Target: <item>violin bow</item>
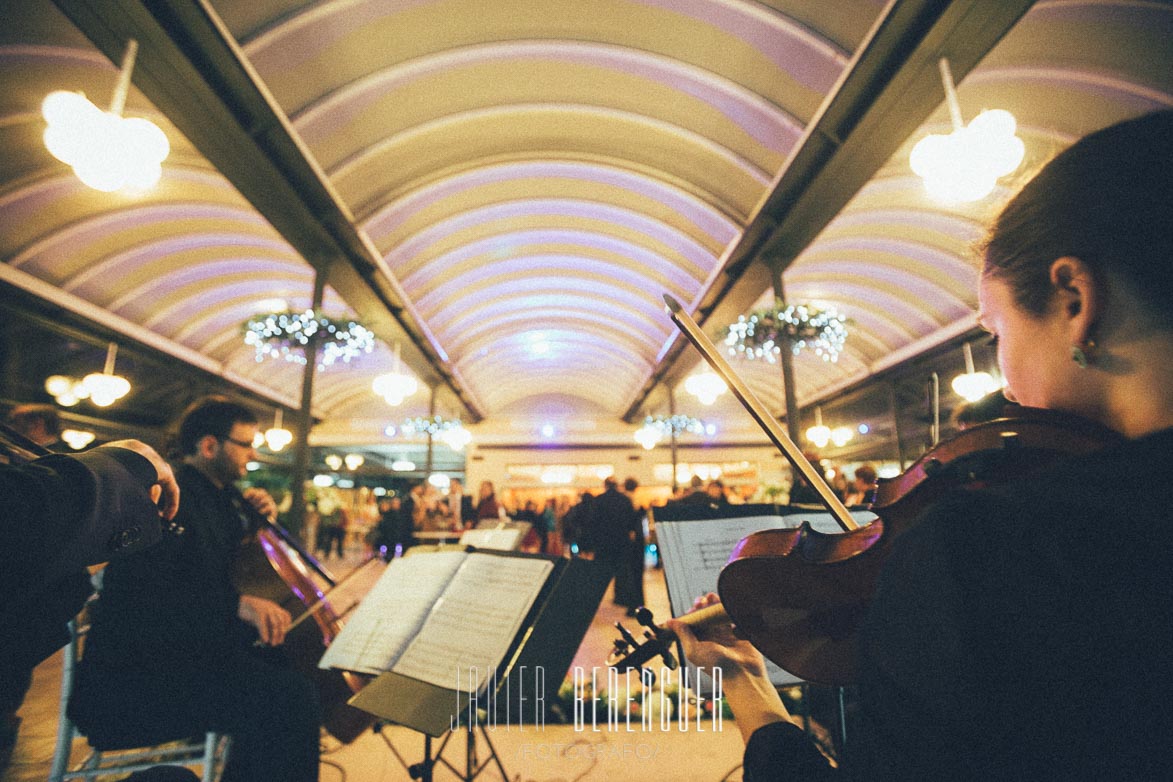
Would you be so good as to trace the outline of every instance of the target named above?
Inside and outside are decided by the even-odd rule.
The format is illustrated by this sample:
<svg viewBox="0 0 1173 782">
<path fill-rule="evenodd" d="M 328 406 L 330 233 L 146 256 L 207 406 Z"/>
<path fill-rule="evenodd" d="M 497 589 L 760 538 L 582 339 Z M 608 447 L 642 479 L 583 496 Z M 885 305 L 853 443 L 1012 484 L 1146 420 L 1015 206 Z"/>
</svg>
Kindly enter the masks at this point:
<svg viewBox="0 0 1173 782">
<path fill-rule="evenodd" d="M 843 503 L 803 455 L 801 450 L 790 438 L 757 397 L 737 375 L 716 347 L 674 297 L 665 293 L 663 297 L 671 319 L 685 336 L 697 349 L 705 360 L 722 379 L 770 439 L 790 463 L 817 491 L 823 504 L 845 532 L 860 528 Z"/>
</svg>

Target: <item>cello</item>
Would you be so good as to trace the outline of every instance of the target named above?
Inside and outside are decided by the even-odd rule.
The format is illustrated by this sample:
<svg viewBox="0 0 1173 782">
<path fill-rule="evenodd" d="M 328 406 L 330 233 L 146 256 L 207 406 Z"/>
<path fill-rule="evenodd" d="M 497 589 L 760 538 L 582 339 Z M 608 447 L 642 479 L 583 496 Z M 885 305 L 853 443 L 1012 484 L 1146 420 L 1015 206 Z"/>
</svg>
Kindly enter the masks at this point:
<svg viewBox="0 0 1173 782">
<path fill-rule="evenodd" d="M 861 526 L 696 325 L 671 296 L 664 296 L 674 322 L 726 383 L 792 465 L 817 489 L 824 505 L 844 530 L 840 535 L 817 532 L 805 521 L 798 528 L 762 530 L 740 540 L 719 576 L 718 591 L 722 603 L 679 618 L 699 630 L 708 624 L 732 620 L 736 633 L 785 670 L 813 683 L 844 686 L 856 681 L 858 633 L 894 540 L 916 524 L 921 512 L 952 490 L 996 485 L 1045 468 L 1058 458 L 1092 452 L 1123 439 L 1119 434 L 1088 420 L 1054 411 L 1008 406 L 1009 415 L 964 430 L 933 448 L 898 477 L 878 481 L 870 508 L 877 518 Z M 637 667 L 661 654 L 670 668 L 676 666 L 668 648 L 675 638 L 671 631 L 655 625 L 649 612 L 641 608 L 636 619 L 647 628 L 647 642 L 639 642 L 623 627 L 608 664 L 624 669 Z"/>
<path fill-rule="evenodd" d="M 368 683 L 368 677 L 352 672 L 320 669 L 317 664 L 325 650 L 341 630 L 345 614 L 354 603 L 346 604 L 343 584 L 377 578 L 382 569 L 377 557 L 370 560 L 342 581 L 336 579 L 281 526 L 263 516 L 242 495 L 236 503 L 254 530 L 238 553 L 234 581 L 239 592 L 272 600 L 295 617 L 283 645 L 294 667 L 315 683 L 322 709 L 323 725 L 330 734 L 345 745 L 352 742 L 374 723 L 374 716 L 348 705 L 347 701 Z"/>
</svg>

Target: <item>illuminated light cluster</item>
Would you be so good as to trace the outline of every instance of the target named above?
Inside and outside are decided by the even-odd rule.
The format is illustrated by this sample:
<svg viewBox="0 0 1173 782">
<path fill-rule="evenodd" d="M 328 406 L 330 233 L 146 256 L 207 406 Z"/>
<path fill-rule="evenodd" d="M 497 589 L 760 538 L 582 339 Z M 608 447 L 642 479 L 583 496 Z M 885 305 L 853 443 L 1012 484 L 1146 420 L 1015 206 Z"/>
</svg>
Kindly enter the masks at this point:
<svg viewBox="0 0 1173 782">
<path fill-rule="evenodd" d="M 446 419 L 441 416 L 437 415 L 430 418 L 424 417 L 407 418 L 399 427 L 399 432 L 407 436 L 418 434 L 423 434 L 435 437 L 455 451 L 460 451 L 471 442 L 472 436 L 459 419 Z"/>
<path fill-rule="evenodd" d="M 989 110 L 981 113 L 966 126 L 958 127 L 948 135 L 931 134 L 920 140 L 910 154 L 910 168 L 923 179 L 927 190 L 932 197 L 946 203 L 964 203 L 980 200 L 993 191 L 999 178 L 1013 172 L 1021 164 L 1025 151 L 1024 143 L 1016 135 L 1016 121 L 1009 112 L 1002 110 Z"/>
<path fill-rule="evenodd" d="M 677 436 L 684 433 L 712 436 L 716 431 L 716 426 L 712 424 L 706 424 L 698 418 L 678 414 L 670 416 L 647 416 L 641 426 L 633 435 L 635 441 L 647 450 L 651 450 L 665 437 Z"/>
<path fill-rule="evenodd" d="M 698 398 L 701 403 L 707 406 L 712 405 L 720 395 L 727 391 L 727 385 L 718 375 L 711 371 L 706 370 L 698 374 L 690 376 L 685 383 L 685 390 Z"/>
<path fill-rule="evenodd" d="M 794 355 L 808 348 L 826 362 L 837 362 L 847 337 L 847 321 L 835 308 L 804 304 L 785 306 L 778 300 L 774 308 L 739 317 L 738 321 L 728 327 L 724 341 L 730 356 L 752 360 L 765 360 L 769 363 L 774 363 L 784 344 L 789 344 Z"/>
<path fill-rule="evenodd" d="M 88 399 L 98 407 L 108 407 L 131 391 L 131 385 L 126 378 L 114 374 L 117 345 L 110 342 L 103 372 L 89 374 L 80 380 L 65 375 L 53 375 L 46 379 L 44 387 L 49 394 L 53 396 L 58 404 L 67 407 L 75 405 L 82 399 Z"/>
<path fill-rule="evenodd" d="M 169 155 L 170 147 L 166 134 L 150 121 L 142 118 L 125 118 L 116 112 L 102 110 L 80 93 L 59 90 L 50 93 L 42 103 L 42 114 L 48 124 L 43 136 L 45 146 L 54 157 L 71 166 L 77 177 L 86 185 L 101 192 L 126 191 L 144 191 L 154 186 L 162 175 L 161 163 Z"/>
<path fill-rule="evenodd" d="M 319 370 L 339 362 L 348 363 L 359 354 L 371 352 L 374 345 L 374 336 L 372 332 L 354 321 L 342 321 L 315 314 L 311 308 L 301 312 L 270 313 L 252 318 L 244 324 L 244 342 L 255 348 L 255 359 L 259 363 L 270 357 L 304 365 L 306 361 L 304 350 L 314 335 L 322 332 L 319 342 L 320 353 L 318 363 Z"/>
</svg>

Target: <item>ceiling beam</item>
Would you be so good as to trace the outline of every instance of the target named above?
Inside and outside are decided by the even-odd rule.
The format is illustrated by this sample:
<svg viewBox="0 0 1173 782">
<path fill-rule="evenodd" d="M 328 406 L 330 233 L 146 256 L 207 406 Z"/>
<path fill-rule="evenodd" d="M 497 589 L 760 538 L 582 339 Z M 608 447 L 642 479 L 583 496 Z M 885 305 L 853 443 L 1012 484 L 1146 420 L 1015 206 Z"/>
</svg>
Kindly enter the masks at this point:
<svg viewBox="0 0 1173 782">
<path fill-rule="evenodd" d="M 407 341 L 402 347 L 404 361 L 418 371 L 426 384 L 448 386 L 474 423 L 483 418 L 482 408 L 416 312 L 371 240 L 366 236 L 279 106 L 208 1 L 174 2 L 167 0 L 53 0 L 66 15 L 112 62 L 119 63 L 128 38 L 139 42 L 133 83 L 281 234 L 308 263 L 327 274 L 327 281 L 356 312 L 360 320 L 386 342 Z"/>
<path fill-rule="evenodd" d="M 947 58 L 958 83 L 1032 6 L 1034 0 L 952 0 L 899 0 L 888 6 L 811 122 L 784 167 L 754 211 L 742 236 L 723 253 L 722 272 L 700 299 L 694 317 L 698 324 L 728 324 L 747 311 L 771 285 L 771 267 L 787 268 L 944 100 L 938 61 Z M 656 384 L 676 385 L 693 362 L 681 360 L 688 343 L 674 333 L 661 351 L 661 357 L 623 418 L 634 422 Z"/>
</svg>

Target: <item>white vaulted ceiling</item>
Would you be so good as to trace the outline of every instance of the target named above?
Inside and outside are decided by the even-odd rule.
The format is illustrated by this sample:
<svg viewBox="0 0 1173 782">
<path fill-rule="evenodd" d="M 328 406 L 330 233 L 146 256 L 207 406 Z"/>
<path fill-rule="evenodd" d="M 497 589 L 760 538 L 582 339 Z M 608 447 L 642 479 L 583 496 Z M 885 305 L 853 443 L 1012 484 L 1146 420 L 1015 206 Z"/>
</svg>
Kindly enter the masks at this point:
<svg viewBox="0 0 1173 782">
<path fill-rule="evenodd" d="M 418 344 L 407 360 L 418 374 L 450 391 L 449 410 L 492 426 L 542 412 L 613 428 L 634 408 L 655 403 L 650 387 L 679 382 L 697 362 L 694 352 L 681 350 L 660 298 L 668 292 L 700 315 L 712 335 L 747 306 L 771 299 L 768 277 L 730 274 L 732 252 L 752 224 L 771 229 L 762 207 L 887 9 L 879 0 L 820 2 L 729 0 L 551 1 L 211 0 L 207 12 L 288 126 L 288 135 L 373 257 L 365 275 L 398 297 L 378 351 L 347 370 L 323 372 L 314 404 L 325 432 L 376 434 L 393 412 L 369 392 L 371 378 L 389 368 L 392 341 Z M 0 32 L 0 247 L 7 283 L 110 312 L 128 331 L 143 330 L 230 378 L 295 404 L 299 372 L 255 363 L 238 330 L 260 300 L 278 296 L 307 307 L 316 264 L 245 183 L 252 173 L 215 170 L 207 142 L 189 143 L 178 130 L 199 118 L 169 124 L 142 94 L 132 93 L 127 112 L 155 118 L 167 131 L 174 150 L 156 192 L 135 198 L 89 192 L 40 146 L 39 100 L 52 89 L 81 89 L 100 103 L 111 90 L 117 68 L 48 0 L 6 3 L 10 25 Z M 788 299 L 830 303 L 852 320 L 846 351 L 835 365 L 804 354 L 796 359 L 799 401 L 806 404 L 973 328 L 976 264 L 971 249 L 995 200 L 959 209 L 932 203 L 906 165 L 912 141 L 949 126 L 943 106 L 890 152 L 842 208 L 788 259 L 784 279 Z M 985 107 L 1012 110 L 1028 148 L 1028 168 L 1085 133 L 1130 116 L 1173 105 L 1173 7 L 1166 2 L 1055 0 L 1036 3 L 960 82 L 959 95 L 967 120 Z M 745 366 L 751 384 L 779 414 L 785 407 L 775 366 Z M 327 311 L 370 313 L 342 283 L 327 290 Z M 61 0 L 69 17 L 102 16 L 103 5 Z M 119 0 L 117 11 L 138 25 L 135 1 Z M 421 414 L 428 404 L 421 393 L 402 409 Z M 940 82 L 915 87 L 942 102 Z M 727 282 L 741 285 L 736 296 L 716 296 Z M 152 42 L 148 36 L 142 57 L 149 70 Z M 230 105 L 234 83 L 218 85 Z"/>
</svg>

